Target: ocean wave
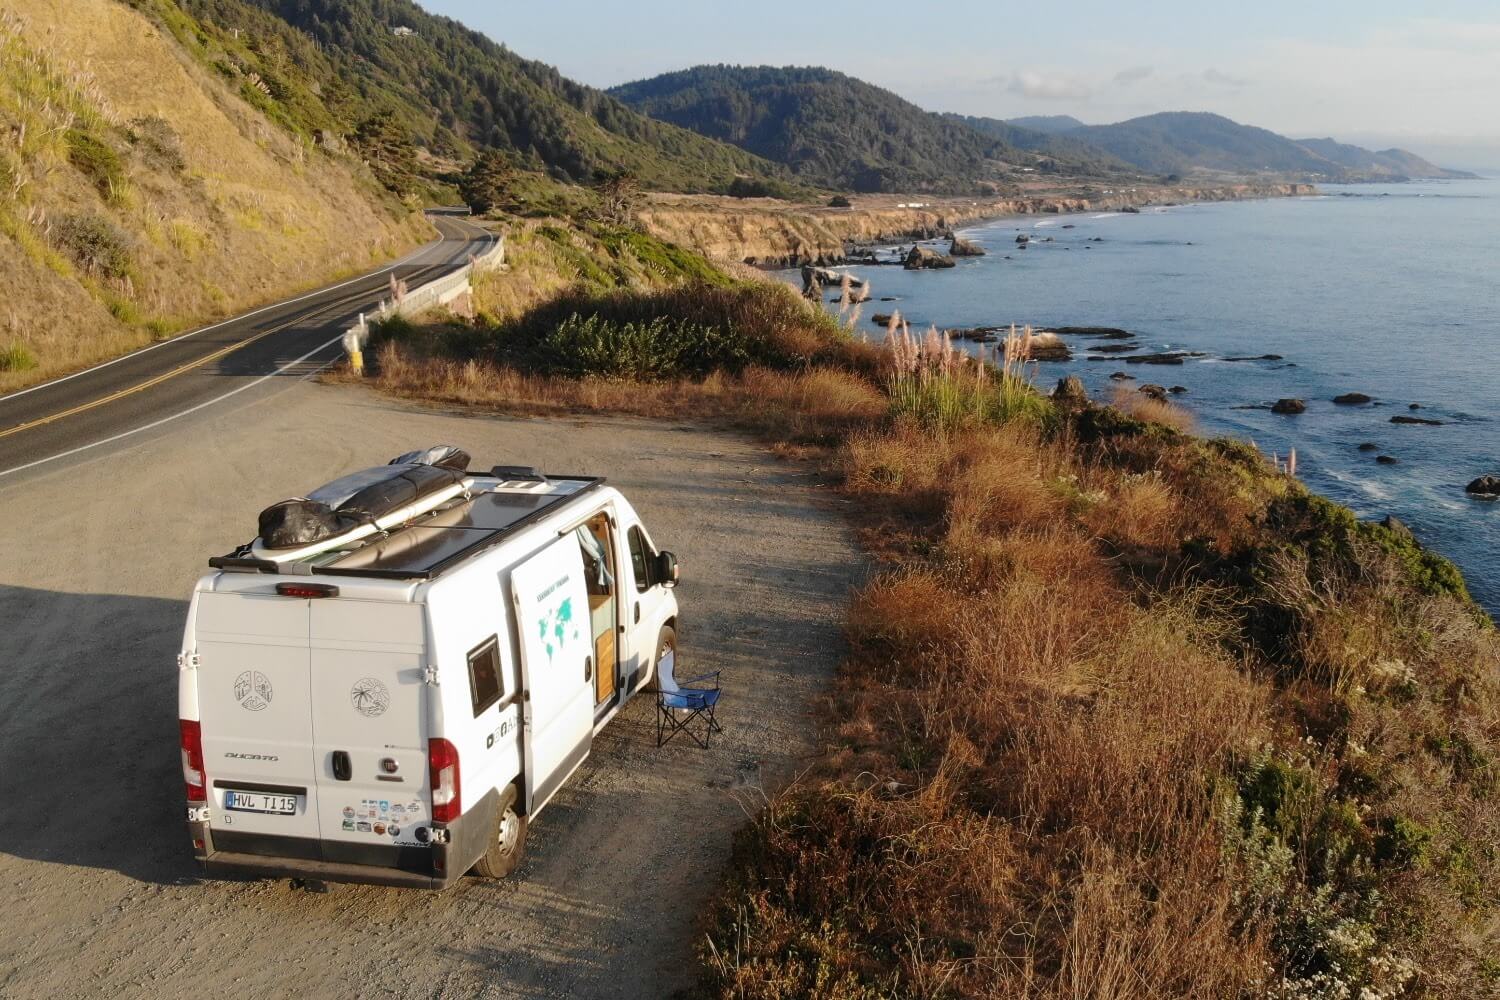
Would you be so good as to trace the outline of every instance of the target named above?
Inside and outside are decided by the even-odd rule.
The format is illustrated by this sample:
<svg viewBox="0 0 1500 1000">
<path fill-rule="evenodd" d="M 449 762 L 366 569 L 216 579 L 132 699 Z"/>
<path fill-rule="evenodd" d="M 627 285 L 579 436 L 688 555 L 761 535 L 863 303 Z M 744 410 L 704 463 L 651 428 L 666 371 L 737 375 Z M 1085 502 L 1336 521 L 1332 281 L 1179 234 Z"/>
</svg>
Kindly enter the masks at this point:
<svg viewBox="0 0 1500 1000">
<path fill-rule="evenodd" d="M 1090 216 L 1091 219 L 1102 219 L 1118 217 L 1125 213 L 1113 212 L 1105 212 Z"/>
<path fill-rule="evenodd" d="M 1033 228 L 1044 228 L 1057 225 L 1057 221 L 1046 220 L 1034 222 Z"/>
</svg>

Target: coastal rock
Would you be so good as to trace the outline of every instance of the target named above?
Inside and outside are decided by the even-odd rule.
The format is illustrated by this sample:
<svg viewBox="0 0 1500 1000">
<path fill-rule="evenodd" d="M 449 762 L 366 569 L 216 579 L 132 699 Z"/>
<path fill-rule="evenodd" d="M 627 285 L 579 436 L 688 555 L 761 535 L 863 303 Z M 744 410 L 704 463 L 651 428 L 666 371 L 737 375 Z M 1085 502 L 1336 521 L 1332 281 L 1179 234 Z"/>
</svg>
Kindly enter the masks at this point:
<svg viewBox="0 0 1500 1000">
<path fill-rule="evenodd" d="M 1378 445 L 1372 442 L 1364 442 L 1358 445 L 1357 450 L 1363 452 L 1378 451 Z"/>
<path fill-rule="evenodd" d="M 1414 535 L 1406 524 L 1394 515 L 1387 515 L 1379 522 L 1382 526 L 1395 533 L 1408 539 L 1414 540 Z"/>
<path fill-rule="evenodd" d="M 1088 395 L 1083 383 L 1076 375 L 1071 375 L 1059 380 L 1051 398 L 1056 402 L 1075 405 L 1088 403 Z"/>
<path fill-rule="evenodd" d="M 821 288 L 841 286 L 847 277 L 851 288 L 862 288 L 865 282 L 861 279 L 836 270 L 805 264 L 801 269 L 804 296 L 815 297 Z"/>
<path fill-rule="evenodd" d="M 1413 402 L 1408 405 L 1408 409 L 1413 411 L 1418 410 L 1423 408 L 1422 404 Z"/>
<path fill-rule="evenodd" d="M 1059 326 L 1048 328 L 1048 332 L 1069 336 L 1095 337 L 1102 339 L 1131 339 L 1135 335 L 1125 329 L 1099 326 Z"/>
<path fill-rule="evenodd" d="M 942 269 L 955 267 L 956 263 L 952 257 L 940 254 L 928 248 L 914 246 L 905 259 L 904 264 L 905 269 L 911 270 L 922 269 Z"/>
<path fill-rule="evenodd" d="M 1157 384 L 1147 383 L 1141 385 L 1138 389 L 1139 392 L 1146 395 L 1151 398 L 1161 400 L 1165 400 L 1167 393 L 1166 388 Z"/>
<path fill-rule="evenodd" d="M 1168 392 L 1172 394 L 1184 394 L 1189 391 L 1186 386 L 1177 385 L 1169 387 Z"/>
<path fill-rule="evenodd" d="M 1034 361 L 1066 361 L 1072 358 L 1071 351 L 1063 340 L 1054 334 L 1042 332 L 1034 333 L 1028 340 L 1023 340 L 1024 348 L 1021 360 Z"/>
<path fill-rule="evenodd" d="M 1493 499 L 1500 499 L 1500 476 L 1494 475 L 1484 475 L 1470 482 L 1466 487 L 1466 492 L 1482 498 Z"/>
<path fill-rule="evenodd" d="M 1183 365 L 1186 358 L 1206 356 L 1202 352 L 1178 351 L 1129 356 L 1122 359 L 1128 364 L 1169 365 Z"/>
<path fill-rule="evenodd" d="M 1293 415 L 1305 412 L 1306 406 L 1303 400 L 1295 398 L 1280 398 L 1271 408 L 1271 412 L 1279 414 Z"/>
<path fill-rule="evenodd" d="M 1015 238 L 1015 243 L 1018 245 L 1024 245 L 1029 242 L 1031 238 L 1028 234 L 1022 233 Z"/>
<path fill-rule="evenodd" d="M 1120 212 L 1127 214 L 1140 214 L 1140 209 L 1133 206 L 1125 206 L 1120 209 Z"/>
<path fill-rule="evenodd" d="M 1357 405 L 1366 404 L 1372 402 L 1372 397 L 1366 394 L 1358 392 L 1350 392 L 1334 397 L 1333 402 L 1340 405 Z"/>
<path fill-rule="evenodd" d="M 950 256 L 959 257 L 967 257 L 982 256 L 987 253 L 983 248 L 969 240 L 954 235 L 948 252 Z"/>
<path fill-rule="evenodd" d="M 1112 380 L 1119 381 L 1134 380 L 1134 376 L 1128 374 L 1124 372 L 1117 371 L 1113 373 L 1108 377 Z"/>
<path fill-rule="evenodd" d="M 1398 460 L 1392 456 L 1383 454 L 1377 456 L 1375 460 L 1377 464 L 1386 465 L 1391 465 L 1398 464 Z"/>
<path fill-rule="evenodd" d="M 870 318 L 872 323 L 878 326 L 888 326 L 892 319 L 892 314 L 878 313 L 874 313 Z"/>
<path fill-rule="evenodd" d="M 1397 415 L 1390 418 L 1390 423 L 1410 425 L 1440 426 L 1444 423 L 1440 420 L 1415 417 L 1404 415 Z"/>
<path fill-rule="evenodd" d="M 1283 360 L 1283 356 L 1276 354 L 1265 354 L 1258 356 L 1244 356 L 1226 357 L 1221 360 L 1228 362 L 1243 362 L 1264 360 L 1269 361 L 1278 361 Z"/>
<path fill-rule="evenodd" d="M 1107 344 L 1090 348 L 1089 349 L 1102 354 L 1117 353 L 1122 353 L 1139 350 L 1139 345 L 1133 344 Z"/>
</svg>

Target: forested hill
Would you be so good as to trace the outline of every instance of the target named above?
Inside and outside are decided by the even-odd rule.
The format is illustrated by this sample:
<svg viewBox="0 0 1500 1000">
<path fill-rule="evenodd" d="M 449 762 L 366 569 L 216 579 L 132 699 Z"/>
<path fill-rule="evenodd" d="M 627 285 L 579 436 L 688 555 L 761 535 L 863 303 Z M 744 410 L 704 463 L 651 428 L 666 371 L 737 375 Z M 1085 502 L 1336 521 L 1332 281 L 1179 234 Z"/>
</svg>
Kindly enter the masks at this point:
<svg viewBox="0 0 1500 1000">
<path fill-rule="evenodd" d="M 596 170 L 629 169 L 650 186 L 688 191 L 724 187 L 736 175 L 783 177 L 786 170 L 735 148 L 639 114 L 601 91 L 569 80 L 551 66 L 524 58 L 454 20 L 429 14 L 408 0 L 126 0 L 164 23 L 200 59 L 233 81 L 275 121 L 309 135 L 347 136 L 382 162 L 388 181 L 412 164 L 395 162 L 417 150 L 402 148 L 403 141 L 438 156 L 463 160 L 483 148 L 513 151 L 520 164 L 575 180 L 589 180 Z"/>
<path fill-rule="evenodd" d="M 938 190 L 972 190 L 975 183 L 998 176 L 1006 164 L 1079 172 L 1086 164 L 1067 152 L 1057 156 L 1041 136 L 1037 149 L 1021 148 L 976 130 L 959 120 L 928 112 L 893 93 L 835 71 L 814 67 L 748 67 L 718 65 L 697 67 L 615 87 L 610 93 L 650 116 L 741 147 L 760 156 L 787 165 L 800 179 L 859 191 Z"/>
</svg>

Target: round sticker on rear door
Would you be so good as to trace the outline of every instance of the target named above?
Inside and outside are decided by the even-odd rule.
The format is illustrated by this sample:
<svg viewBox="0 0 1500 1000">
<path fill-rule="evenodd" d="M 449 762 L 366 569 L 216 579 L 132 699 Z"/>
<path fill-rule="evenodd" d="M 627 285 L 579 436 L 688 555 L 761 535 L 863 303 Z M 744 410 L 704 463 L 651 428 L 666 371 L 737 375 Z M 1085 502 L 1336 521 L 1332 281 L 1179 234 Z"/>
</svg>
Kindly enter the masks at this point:
<svg viewBox="0 0 1500 1000">
<path fill-rule="evenodd" d="M 389 708 L 390 696 L 387 688 L 380 680 L 367 677 L 356 682 L 350 690 L 351 705 L 362 715 L 373 718 L 381 715 Z"/>
<path fill-rule="evenodd" d="M 234 683 L 234 698 L 244 709 L 255 712 L 265 709 L 272 700 L 272 686 L 267 676 L 261 672 L 247 670 L 237 676 Z"/>
</svg>

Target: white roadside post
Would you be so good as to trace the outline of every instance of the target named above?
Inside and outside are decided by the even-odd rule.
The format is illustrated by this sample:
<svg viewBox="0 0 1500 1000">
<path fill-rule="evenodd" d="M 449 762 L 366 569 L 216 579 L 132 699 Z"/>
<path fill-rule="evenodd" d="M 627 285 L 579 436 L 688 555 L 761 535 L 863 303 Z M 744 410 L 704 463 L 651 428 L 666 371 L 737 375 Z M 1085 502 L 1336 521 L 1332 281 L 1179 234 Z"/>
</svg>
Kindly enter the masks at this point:
<svg viewBox="0 0 1500 1000">
<path fill-rule="evenodd" d="M 350 367 L 356 375 L 362 376 L 364 372 L 362 349 L 366 338 L 366 329 L 365 315 L 361 313 L 357 324 L 346 331 L 343 340 L 343 345 L 349 360 Z"/>
</svg>

